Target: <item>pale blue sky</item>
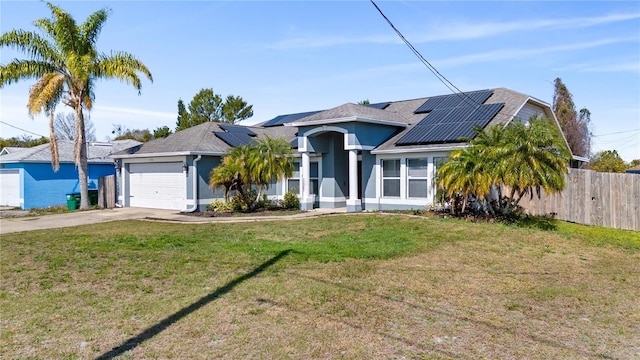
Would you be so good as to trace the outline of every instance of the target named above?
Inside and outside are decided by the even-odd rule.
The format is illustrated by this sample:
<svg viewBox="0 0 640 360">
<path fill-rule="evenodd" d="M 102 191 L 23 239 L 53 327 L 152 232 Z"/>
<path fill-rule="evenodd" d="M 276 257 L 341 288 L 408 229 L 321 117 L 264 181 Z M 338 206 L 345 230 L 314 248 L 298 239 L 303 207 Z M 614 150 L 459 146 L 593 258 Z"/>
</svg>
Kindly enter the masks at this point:
<svg viewBox="0 0 640 360">
<path fill-rule="evenodd" d="M 112 11 L 97 44 L 100 51 L 122 50 L 132 53 L 149 66 L 155 82 L 144 81 L 141 96 L 131 87 L 117 81 L 100 81 L 96 88 L 96 100 L 91 115 L 99 140 L 107 139 L 115 123 L 131 129 L 153 129 L 160 126 L 175 127 L 177 99 L 181 98 L 187 102 L 202 88 L 212 88 L 219 94 L 241 96 L 254 106 L 254 115 L 246 124 L 261 122 L 282 114 L 325 109 L 365 99 L 376 102 L 408 99 L 450 93 L 401 41 L 368 1 L 333 2 L 215 1 L 174 2 L 166 1 L 55 1 L 80 22 L 96 10 L 108 6 Z M 378 5 L 405 36 L 436 68 L 460 89 L 466 91 L 498 87 L 506 87 L 552 103 L 553 79 L 560 76 L 572 93 L 577 108 L 587 107 L 592 112 L 593 151 L 616 149 L 627 162 L 640 157 L 640 1 L 497 1 L 491 2 L 469 1 L 379 1 Z M 6 86 L 1 91 L 0 121 L 46 136 L 49 123 L 44 116 L 29 120 L 26 107 L 28 89 L 33 80 Z M 0 32 L 16 28 L 34 30 L 33 20 L 49 16 L 48 8 L 40 1 L 1 1 L 0 6 Z M 0 123 L 0 137 L 10 137 L 25 133 Z M 0 62 L 4 64 L 19 55 L 3 47 Z"/>
</svg>

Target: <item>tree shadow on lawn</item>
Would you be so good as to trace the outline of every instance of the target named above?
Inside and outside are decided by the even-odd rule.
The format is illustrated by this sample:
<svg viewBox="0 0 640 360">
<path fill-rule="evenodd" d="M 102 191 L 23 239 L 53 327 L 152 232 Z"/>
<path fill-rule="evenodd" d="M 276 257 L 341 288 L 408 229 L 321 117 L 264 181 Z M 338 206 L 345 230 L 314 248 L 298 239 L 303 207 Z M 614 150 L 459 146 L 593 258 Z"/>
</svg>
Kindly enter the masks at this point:
<svg viewBox="0 0 640 360">
<path fill-rule="evenodd" d="M 95 359 L 100 360 L 112 359 L 126 352 L 135 348 L 144 342 L 154 337 L 176 322 L 211 302 L 231 291 L 235 287 L 243 282 L 256 276 L 289 254 L 292 250 L 284 250 L 279 253 L 250 272 L 236 278 L 223 286 L 219 287 L 213 292 L 201 298 L 197 301 L 160 321 L 156 324 L 148 328 L 136 336 L 128 339 L 118 346 L 103 354 Z"/>
</svg>

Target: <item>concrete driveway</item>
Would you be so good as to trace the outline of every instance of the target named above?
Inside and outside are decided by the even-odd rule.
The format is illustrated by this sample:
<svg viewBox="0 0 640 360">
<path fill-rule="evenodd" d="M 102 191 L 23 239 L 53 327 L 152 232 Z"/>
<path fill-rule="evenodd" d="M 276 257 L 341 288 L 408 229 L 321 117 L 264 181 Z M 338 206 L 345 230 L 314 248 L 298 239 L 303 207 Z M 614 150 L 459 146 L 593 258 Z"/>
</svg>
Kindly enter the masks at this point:
<svg viewBox="0 0 640 360">
<path fill-rule="evenodd" d="M 0 218 L 0 234 L 45 229 L 57 228 L 75 226 L 120 220 L 145 219 L 160 219 L 168 221 L 197 222 L 203 218 L 181 214 L 177 211 L 173 210 L 167 210 L 136 208 L 116 208 L 112 209 L 106 209 L 82 211 L 78 211 L 69 213 L 38 216 L 12 217 Z"/>
<path fill-rule="evenodd" d="M 235 217 L 203 217 L 186 215 L 174 210 L 168 210 L 126 207 L 121 208 L 79 211 L 69 213 L 38 216 L 34 217 L 0 217 L 0 235 L 10 233 L 26 231 L 67 227 L 122 220 L 143 220 L 188 223 L 231 222 L 262 221 L 283 220 L 319 216 L 333 214 L 344 213 L 346 209 L 317 209 L 292 215 L 282 216 L 257 216 Z"/>
</svg>

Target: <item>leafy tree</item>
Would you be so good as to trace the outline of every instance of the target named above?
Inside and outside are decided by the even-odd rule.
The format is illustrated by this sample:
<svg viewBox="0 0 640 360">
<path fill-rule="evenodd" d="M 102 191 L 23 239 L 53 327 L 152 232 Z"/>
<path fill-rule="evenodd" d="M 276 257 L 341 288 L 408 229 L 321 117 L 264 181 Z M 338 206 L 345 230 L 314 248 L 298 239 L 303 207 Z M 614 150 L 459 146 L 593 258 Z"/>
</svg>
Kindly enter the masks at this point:
<svg viewBox="0 0 640 360">
<path fill-rule="evenodd" d="M 241 98 L 229 94 L 224 101 L 221 95 L 215 93 L 210 87 L 199 91 L 188 105 L 188 111 L 185 107 L 181 98 L 178 102 L 178 113 L 176 131 L 178 131 L 210 121 L 215 122 L 223 122 L 232 124 L 253 116 L 252 105 L 249 105 Z"/>
<path fill-rule="evenodd" d="M 153 135 L 150 130 L 146 129 L 141 130 L 139 129 L 129 129 L 122 125 L 117 125 L 113 124 L 114 130 L 111 132 L 114 136 L 114 140 L 123 140 L 130 139 L 142 142 L 147 142 L 154 139 Z"/>
<path fill-rule="evenodd" d="M 463 202 L 461 212 L 465 211 L 467 198 L 471 196 L 493 214 L 497 212 L 504 214 L 511 212 L 525 195 L 540 195 L 541 190 L 551 193 L 561 191 L 565 186 L 564 180 L 570 155 L 559 134 L 547 119 L 532 117 L 527 124 L 519 121 L 514 121 L 506 127 L 496 126 L 486 130 L 476 129 L 477 135 L 475 139 L 471 140 L 468 147 L 451 152 L 449 161 L 438 170 L 437 185 L 454 200 L 460 194 Z M 499 189 L 498 201 L 494 204 L 486 200 L 492 188 Z M 503 185 L 511 190 L 508 197 L 502 198 L 501 189 Z"/>
<path fill-rule="evenodd" d="M 153 138 L 156 139 L 160 138 L 164 138 L 170 135 L 172 132 L 168 126 L 163 126 L 155 129 L 153 133 Z"/>
<path fill-rule="evenodd" d="M 630 169 L 632 167 L 634 167 L 640 165 L 640 159 L 636 159 L 632 160 L 629 164 Z"/>
<path fill-rule="evenodd" d="M 39 138 L 33 138 L 27 135 L 23 135 L 19 137 L 13 137 L 5 139 L 0 137 L 0 149 L 7 147 L 22 147 L 27 148 L 49 143 L 49 139 L 43 136 Z"/>
<path fill-rule="evenodd" d="M 358 104 L 361 105 L 370 105 L 370 100 L 368 99 L 364 99 L 366 100 L 359 101 Z"/>
<path fill-rule="evenodd" d="M 234 123 L 248 118 L 253 116 L 252 105 L 248 105 L 242 98 L 238 96 L 228 95 L 225 101 L 222 105 L 222 116 L 223 122 Z"/>
<path fill-rule="evenodd" d="M 54 123 L 54 109 L 61 102 L 74 110 L 76 123 L 75 146 L 75 162 L 78 167 L 81 201 L 80 209 L 88 208 L 87 173 L 86 128 L 83 110 L 90 110 L 95 99 L 94 86 L 97 79 L 116 78 L 133 86 L 140 92 L 141 88 L 140 73 L 152 81 L 152 76 L 146 66 L 131 54 L 124 52 L 99 53 L 96 47 L 96 42 L 109 13 L 106 9 L 99 10 L 88 16 L 84 23 L 77 25 L 73 17 L 62 9 L 50 3 L 46 3 L 53 17 L 36 20 L 34 24 L 43 33 L 15 29 L 0 35 L 0 46 L 7 46 L 22 52 L 28 56 L 28 60 L 15 59 L 7 64 L 0 66 L 0 87 L 22 80 L 37 78 L 36 83 L 30 88 L 27 106 L 30 116 L 43 112 L 49 115 L 50 119 L 51 146 L 54 169 L 58 169 L 58 154 Z"/>
<path fill-rule="evenodd" d="M 585 108 L 581 109 L 579 115 L 576 111 L 572 96 L 568 89 L 560 78 L 556 78 L 554 83 L 553 110 L 573 154 L 587 157 L 590 155 L 591 133 L 589 129 L 590 119 L 590 114 L 589 110 Z"/>
<path fill-rule="evenodd" d="M 598 172 L 606 172 L 621 173 L 625 171 L 628 167 L 624 161 L 619 155 L 616 150 L 607 150 L 596 153 L 589 163 L 589 168 Z"/>
<path fill-rule="evenodd" d="M 58 140 L 75 140 L 76 129 L 75 116 L 73 113 L 59 113 L 55 115 L 54 126 L 54 131 Z M 88 116 L 85 115 L 85 127 L 86 141 L 91 142 L 96 141 L 96 133 L 94 125 Z"/>
<path fill-rule="evenodd" d="M 268 187 L 271 180 L 286 176 L 291 176 L 293 169 L 293 152 L 290 143 L 283 139 L 266 137 L 257 141 L 253 144 L 232 148 L 225 156 L 222 163 L 210 172 L 210 186 L 215 187 L 223 187 L 225 191 L 225 200 L 228 200 L 228 194 L 230 190 L 237 190 L 249 210 L 255 210 L 264 189 Z M 250 196 L 251 190 L 257 186 L 257 193 L 255 197 Z"/>
</svg>

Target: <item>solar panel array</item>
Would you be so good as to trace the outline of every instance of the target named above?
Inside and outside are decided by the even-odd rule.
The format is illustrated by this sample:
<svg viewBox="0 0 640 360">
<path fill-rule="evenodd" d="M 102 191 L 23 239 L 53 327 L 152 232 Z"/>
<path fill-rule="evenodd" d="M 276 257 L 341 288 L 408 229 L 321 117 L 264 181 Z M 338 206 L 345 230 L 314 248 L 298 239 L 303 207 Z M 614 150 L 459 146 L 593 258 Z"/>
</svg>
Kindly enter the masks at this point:
<svg viewBox="0 0 640 360">
<path fill-rule="evenodd" d="M 431 97 L 414 112 L 415 114 L 426 113 L 436 109 L 451 108 L 466 106 L 477 106 L 478 104 L 482 104 L 493 94 L 493 90 L 481 90 L 483 91 L 478 91 L 461 94 L 453 94 Z"/>
<path fill-rule="evenodd" d="M 429 113 L 412 128 L 398 141 L 395 145 L 412 145 L 453 142 L 458 141 L 462 138 L 474 138 L 476 127 L 484 128 L 503 107 L 505 103 L 484 104 L 479 106 L 493 94 L 492 89 L 465 94 L 468 98 L 463 95 L 447 95 L 430 98 L 415 111 L 416 114 L 427 112 Z"/>
<path fill-rule="evenodd" d="M 225 124 L 220 124 L 219 127 L 226 131 L 222 132 L 214 132 L 215 136 L 219 138 L 230 146 L 237 147 L 251 144 L 254 140 L 253 139 L 257 134 L 251 130 L 246 127 L 242 126 Z"/>
<path fill-rule="evenodd" d="M 270 127 L 277 126 L 296 121 L 305 117 L 306 117 L 317 113 L 321 111 L 313 111 L 309 112 L 299 113 L 296 114 L 280 115 L 266 122 L 261 126 L 265 127 Z"/>
<path fill-rule="evenodd" d="M 384 109 L 390 105 L 390 102 L 380 102 L 382 103 L 368 104 L 367 106 L 383 110 Z"/>
<path fill-rule="evenodd" d="M 246 134 L 250 136 L 256 136 L 257 134 L 248 128 L 244 126 L 225 124 L 219 124 L 220 129 L 221 128 L 227 132 L 238 133 L 242 133 Z"/>
</svg>

